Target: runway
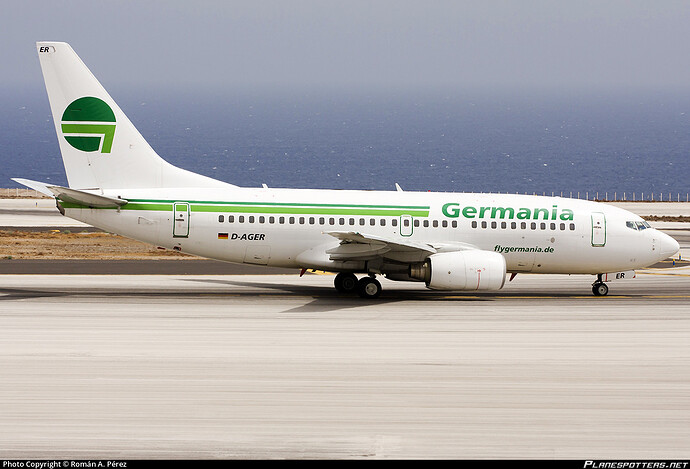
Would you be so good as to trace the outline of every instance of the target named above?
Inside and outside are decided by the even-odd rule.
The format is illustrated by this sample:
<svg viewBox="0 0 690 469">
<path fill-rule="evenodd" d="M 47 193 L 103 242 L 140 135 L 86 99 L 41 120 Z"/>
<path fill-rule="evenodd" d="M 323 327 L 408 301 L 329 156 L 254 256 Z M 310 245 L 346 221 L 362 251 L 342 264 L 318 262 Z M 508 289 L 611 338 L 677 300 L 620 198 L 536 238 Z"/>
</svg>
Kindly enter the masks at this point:
<svg viewBox="0 0 690 469">
<path fill-rule="evenodd" d="M 634 280 L 611 283 L 609 297 L 594 297 L 589 290 L 592 276 L 520 275 L 497 294 L 433 292 L 414 285 L 384 281 L 384 292 L 377 302 L 337 294 L 328 275 L 0 275 L 0 458 L 485 458 L 690 459 L 690 267 L 641 271 Z"/>
</svg>

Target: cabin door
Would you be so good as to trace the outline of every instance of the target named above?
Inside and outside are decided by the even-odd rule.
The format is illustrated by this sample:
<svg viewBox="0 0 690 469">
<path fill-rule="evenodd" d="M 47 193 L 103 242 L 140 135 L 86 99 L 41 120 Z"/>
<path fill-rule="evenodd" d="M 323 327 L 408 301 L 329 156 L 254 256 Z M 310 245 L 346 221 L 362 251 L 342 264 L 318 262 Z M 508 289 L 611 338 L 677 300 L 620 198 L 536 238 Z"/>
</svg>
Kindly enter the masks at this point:
<svg viewBox="0 0 690 469">
<path fill-rule="evenodd" d="M 189 236 L 189 229 L 190 207 L 189 203 L 177 202 L 173 204 L 174 219 L 173 232 L 173 237 L 178 238 L 183 237 L 185 238 Z"/>
<path fill-rule="evenodd" d="M 591 242 L 592 246 L 596 247 L 600 247 L 605 246 L 606 240 L 606 224 L 605 215 L 599 212 L 591 213 L 592 229 Z"/>
</svg>

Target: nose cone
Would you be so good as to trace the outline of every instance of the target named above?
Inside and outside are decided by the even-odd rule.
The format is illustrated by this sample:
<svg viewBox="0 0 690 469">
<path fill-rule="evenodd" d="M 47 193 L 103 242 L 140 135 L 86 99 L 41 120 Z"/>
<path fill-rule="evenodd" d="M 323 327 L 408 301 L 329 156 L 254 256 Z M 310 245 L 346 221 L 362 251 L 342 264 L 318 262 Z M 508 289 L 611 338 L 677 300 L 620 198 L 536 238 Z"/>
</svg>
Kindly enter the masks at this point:
<svg viewBox="0 0 690 469">
<path fill-rule="evenodd" d="M 664 233 L 659 233 L 659 252 L 660 260 L 666 259 L 675 255 L 680 249 L 679 243 L 673 238 L 669 236 Z"/>
</svg>

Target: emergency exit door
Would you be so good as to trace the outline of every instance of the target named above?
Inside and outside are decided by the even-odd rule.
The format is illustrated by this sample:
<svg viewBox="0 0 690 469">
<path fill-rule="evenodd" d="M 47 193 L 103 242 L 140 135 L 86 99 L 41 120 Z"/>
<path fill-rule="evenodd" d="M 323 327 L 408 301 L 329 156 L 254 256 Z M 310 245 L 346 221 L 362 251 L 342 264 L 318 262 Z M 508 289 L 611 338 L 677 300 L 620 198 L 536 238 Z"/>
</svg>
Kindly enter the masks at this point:
<svg viewBox="0 0 690 469">
<path fill-rule="evenodd" d="M 412 236 L 413 232 L 413 217 L 410 215 L 400 215 L 400 235 L 406 237 Z"/>
<path fill-rule="evenodd" d="M 190 207 L 189 203 L 177 202 L 173 204 L 174 219 L 173 230 L 173 237 L 179 238 L 182 237 L 188 237 L 189 233 L 189 229 Z"/>
</svg>

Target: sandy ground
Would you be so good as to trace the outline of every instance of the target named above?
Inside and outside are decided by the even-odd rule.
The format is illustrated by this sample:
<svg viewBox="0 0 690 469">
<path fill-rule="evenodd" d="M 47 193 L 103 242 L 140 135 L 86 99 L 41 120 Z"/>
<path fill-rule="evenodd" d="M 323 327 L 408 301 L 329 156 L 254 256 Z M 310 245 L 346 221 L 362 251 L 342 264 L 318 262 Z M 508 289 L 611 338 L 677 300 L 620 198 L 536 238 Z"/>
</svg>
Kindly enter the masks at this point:
<svg viewBox="0 0 690 469">
<path fill-rule="evenodd" d="M 160 258 L 199 259 L 195 257 L 161 248 L 113 234 L 100 232 L 73 232 L 65 230 L 40 231 L 10 230 L 0 230 L 0 259 L 102 259 L 106 260 L 123 259 L 145 259 Z"/>
</svg>

